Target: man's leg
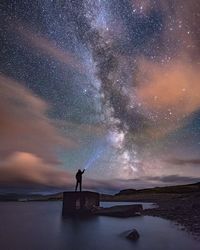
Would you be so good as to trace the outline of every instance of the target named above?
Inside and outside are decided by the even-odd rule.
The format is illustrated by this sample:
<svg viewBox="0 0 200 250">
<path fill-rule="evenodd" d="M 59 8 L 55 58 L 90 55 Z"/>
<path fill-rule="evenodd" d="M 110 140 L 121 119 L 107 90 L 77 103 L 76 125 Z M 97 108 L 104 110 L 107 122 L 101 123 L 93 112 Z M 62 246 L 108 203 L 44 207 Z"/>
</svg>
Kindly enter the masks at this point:
<svg viewBox="0 0 200 250">
<path fill-rule="evenodd" d="M 80 193 L 82 190 L 82 182 L 81 180 L 79 184 L 80 186 Z"/>
<path fill-rule="evenodd" d="M 75 193 L 77 191 L 78 185 L 78 181 L 76 181 Z"/>
</svg>

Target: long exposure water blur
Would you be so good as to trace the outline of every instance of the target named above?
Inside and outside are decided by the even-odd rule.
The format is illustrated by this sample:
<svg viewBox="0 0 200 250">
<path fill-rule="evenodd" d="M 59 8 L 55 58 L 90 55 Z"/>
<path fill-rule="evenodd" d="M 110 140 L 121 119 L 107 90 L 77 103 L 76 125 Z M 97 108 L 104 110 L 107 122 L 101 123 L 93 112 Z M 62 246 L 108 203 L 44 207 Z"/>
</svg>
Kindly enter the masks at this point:
<svg viewBox="0 0 200 250">
<path fill-rule="evenodd" d="M 177 228 L 175 224 L 169 221 L 159 218 L 147 216 L 131 218 L 113 218 L 100 216 L 85 219 L 71 218 L 63 219 L 61 215 L 62 202 L 1 202 L 0 205 L 0 249 L 5 250 L 67 250 L 114 250 L 118 249 L 123 250 L 135 249 L 140 250 L 154 250 L 158 249 L 167 250 L 195 250 L 200 249 L 200 243 L 192 238 L 189 234 Z M 132 228 L 136 228 L 140 234 L 140 239 L 135 243 L 128 240 L 122 235 L 123 232 Z"/>
</svg>

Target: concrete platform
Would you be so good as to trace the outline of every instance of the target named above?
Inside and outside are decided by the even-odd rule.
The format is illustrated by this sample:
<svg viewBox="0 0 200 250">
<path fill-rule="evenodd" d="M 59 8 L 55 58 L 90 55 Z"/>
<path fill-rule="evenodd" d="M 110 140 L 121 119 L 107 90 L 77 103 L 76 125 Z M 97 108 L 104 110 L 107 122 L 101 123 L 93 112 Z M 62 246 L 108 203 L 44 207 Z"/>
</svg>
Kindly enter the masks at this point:
<svg viewBox="0 0 200 250">
<path fill-rule="evenodd" d="M 92 215 L 94 210 L 99 207 L 100 198 L 99 193 L 87 191 L 83 191 L 81 192 L 64 192 L 63 195 L 63 201 L 62 214 L 63 216 L 80 215 Z"/>
</svg>

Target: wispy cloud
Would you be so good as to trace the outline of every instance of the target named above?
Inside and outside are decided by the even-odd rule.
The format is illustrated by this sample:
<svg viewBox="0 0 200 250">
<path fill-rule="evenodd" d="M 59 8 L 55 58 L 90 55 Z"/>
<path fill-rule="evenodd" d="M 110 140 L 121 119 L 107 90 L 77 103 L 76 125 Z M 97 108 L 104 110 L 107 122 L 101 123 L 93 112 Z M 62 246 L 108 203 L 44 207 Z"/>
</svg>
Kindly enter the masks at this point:
<svg viewBox="0 0 200 250">
<path fill-rule="evenodd" d="M 34 96 L 32 92 L 16 82 L 4 76 L 0 76 L 0 136 L 1 140 L 0 149 L 0 183 L 8 183 L 21 182 L 44 184 L 57 184 L 62 185 L 63 182 L 69 182 L 69 176 L 67 172 L 59 168 L 59 160 L 56 153 L 59 148 L 67 150 L 76 146 L 76 142 L 67 136 L 61 135 L 54 125 L 52 120 L 47 117 L 48 105 L 38 97 Z"/>
<path fill-rule="evenodd" d="M 196 165 L 200 166 L 200 159 L 183 159 L 173 158 L 165 161 L 171 164 L 178 165 L 186 165 L 190 166 L 192 165 Z"/>
<path fill-rule="evenodd" d="M 172 184 L 170 185 L 179 184 L 188 184 L 192 183 L 199 182 L 199 178 L 197 177 L 189 176 L 173 175 L 169 175 L 165 176 L 162 176 L 148 177 L 147 180 L 157 182 L 159 184 L 169 184 L 167 185 Z"/>
<path fill-rule="evenodd" d="M 14 30 L 19 34 L 21 35 L 21 36 L 27 44 L 27 45 L 32 47 L 38 50 L 45 55 L 49 56 L 63 64 L 68 66 L 74 69 L 80 73 L 84 75 L 86 70 L 81 62 L 80 58 L 79 58 L 71 52 L 65 50 L 59 47 L 56 43 L 56 42 L 49 39 L 43 35 L 37 33 L 26 27 L 21 24 L 16 25 L 18 26 L 14 26 Z M 13 27 L 13 25 L 10 26 Z"/>
<path fill-rule="evenodd" d="M 28 187 L 33 186 L 37 187 L 37 186 L 41 185 L 53 187 L 65 187 L 71 183 L 72 179 L 70 174 L 65 170 L 60 169 L 58 166 L 56 168 L 55 164 L 51 164 L 46 162 L 41 158 L 33 154 L 25 152 L 15 152 L 2 161 L 0 163 L 0 186 L 14 186 L 12 185 Z"/>
</svg>

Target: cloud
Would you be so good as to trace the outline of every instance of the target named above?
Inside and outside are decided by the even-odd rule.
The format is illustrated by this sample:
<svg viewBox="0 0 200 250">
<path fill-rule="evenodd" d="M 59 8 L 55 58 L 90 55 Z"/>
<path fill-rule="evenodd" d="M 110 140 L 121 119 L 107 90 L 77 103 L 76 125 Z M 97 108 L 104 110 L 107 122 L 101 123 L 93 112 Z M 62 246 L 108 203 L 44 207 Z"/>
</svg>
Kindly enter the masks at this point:
<svg viewBox="0 0 200 250">
<path fill-rule="evenodd" d="M 0 163 L 0 186 L 8 186 L 12 185 L 19 186 L 24 186 L 28 188 L 30 186 L 36 186 L 43 185 L 55 187 L 65 187 L 71 183 L 71 175 L 65 171 L 55 167 L 55 165 L 46 162 L 42 159 L 33 154 L 25 152 L 15 152 L 2 161 Z"/>
<path fill-rule="evenodd" d="M 127 180 L 121 179 L 105 179 L 107 180 L 99 179 L 85 179 L 84 183 L 83 181 L 83 186 L 86 188 L 93 190 L 97 190 L 100 192 L 108 192 L 115 193 L 119 191 L 120 190 L 130 188 L 140 189 L 146 187 L 152 187 L 156 185 L 154 184 L 149 181 L 141 179 L 135 178 L 132 179 L 125 179 Z"/>
<path fill-rule="evenodd" d="M 156 176 L 148 177 L 147 180 L 165 184 L 167 183 L 168 184 L 188 184 L 192 183 L 199 182 L 199 178 L 190 176 L 171 175 L 166 175 L 168 176 Z"/>
<path fill-rule="evenodd" d="M 161 40 L 159 43 L 159 55 L 156 60 L 140 55 L 137 59 L 137 72 L 134 76 L 134 90 L 131 98 L 142 104 L 142 112 L 148 119 L 148 126 L 144 130 L 144 134 L 151 137 L 162 137 L 181 127 L 185 124 L 186 118 L 196 111 L 200 108 L 200 87 L 199 83 L 200 75 L 200 66 L 198 62 L 200 44 L 199 44 L 197 23 L 199 23 L 199 6 L 196 1 L 177 1 L 173 4 L 167 1 L 159 0 L 153 5 L 150 0 L 145 1 L 136 1 L 136 5 L 143 6 L 142 11 L 146 15 L 154 10 L 160 10 L 163 16 L 165 22 L 161 34 Z"/>
<path fill-rule="evenodd" d="M 33 154 L 25 152 L 15 152 L 0 162 L 0 189 L 3 190 L 12 190 L 12 189 L 16 192 L 19 190 L 27 191 L 27 192 L 35 190 L 50 191 L 62 191 L 70 189 L 74 189 L 75 183 L 75 177 L 70 173 L 65 170 L 60 168 L 54 164 L 47 163 L 41 158 Z M 149 187 L 153 187 L 152 183 L 146 180 L 140 179 L 130 179 L 126 180 L 118 179 L 110 179 L 106 180 L 100 179 L 92 179 L 88 178 L 86 173 L 83 178 L 83 185 L 84 189 L 94 190 L 102 192 L 115 192 L 119 190 L 134 186 L 134 188 L 141 188 L 145 185 Z"/>
<path fill-rule="evenodd" d="M 137 60 L 137 64 L 138 70 L 134 78 L 134 83 L 136 86 L 132 95 L 136 98 L 138 102 L 142 104 L 143 113 L 149 118 L 149 125 L 146 131 L 148 136 L 153 137 L 162 137 L 183 126 L 191 114 L 200 109 L 200 87 L 199 83 L 200 75 L 200 66 L 198 62 L 199 48 L 199 43 L 197 42 L 196 31 L 197 28 L 195 24 L 199 19 L 198 15 L 194 15 L 199 11 L 199 8 L 194 1 L 183 3 L 178 1 L 173 5 L 161 0 L 157 2 L 161 11 L 166 14 L 165 19 L 165 25 L 163 29 L 162 36 L 163 49 L 160 50 L 160 54 L 156 61 L 146 57 L 140 56 Z M 151 5 L 147 4 L 149 12 L 153 8 Z"/>
<path fill-rule="evenodd" d="M 95 181 L 96 180 L 90 180 L 86 182 L 86 186 L 92 189 L 95 187 L 96 190 L 101 190 L 99 191 L 106 190 L 112 192 L 116 192 L 116 191 L 125 189 L 130 188 L 137 189 L 152 188 L 156 186 L 160 186 L 160 187 L 168 185 L 177 185 L 194 183 L 199 182 L 199 178 L 198 177 L 190 176 L 184 176 L 178 175 L 174 174 L 176 175 L 171 175 L 151 176 L 143 176 L 139 178 L 127 179 L 126 180 L 122 179 L 99 180 Z"/>
<path fill-rule="evenodd" d="M 53 185 L 57 184 L 62 186 L 65 181 L 69 181 L 69 176 L 67 172 L 59 168 L 59 160 L 57 156 L 57 151 L 60 149 L 65 150 L 70 149 L 76 146 L 76 143 L 69 137 L 60 134 L 54 125 L 53 121 L 47 117 L 48 105 L 43 100 L 33 95 L 33 93 L 18 83 L 4 76 L 0 76 L 0 136 L 1 140 L 0 149 L 0 183 L 10 183 L 11 186 L 14 182 L 45 184 Z"/>
<path fill-rule="evenodd" d="M 200 159 L 180 159 L 175 158 L 171 159 L 165 161 L 171 164 L 178 165 L 200 165 Z"/>
<path fill-rule="evenodd" d="M 67 147 L 73 147 L 76 143 L 68 137 L 63 137 L 53 125 L 53 121 L 47 117 L 48 105 L 42 100 L 32 94 L 32 92 L 14 81 L 4 76 L 0 76 L 0 139 L 1 137 L 0 151 L 1 157 L 5 156 L 16 151 L 32 153 L 50 162 L 52 161 L 56 161 L 55 150 L 58 146 Z"/>
<path fill-rule="evenodd" d="M 69 66 L 77 71 L 82 74 L 84 73 L 85 75 L 85 70 L 82 63 L 81 63 L 79 58 L 75 55 L 68 51 L 62 49 L 58 47 L 55 41 L 52 41 L 42 35 L 30 30 L 30 28 L 25 27 L 20 24 L 16 25 L 18 26 L 14 26 L 14 28 L 22 37 L 28 44 L 28 45 L 33 47 L 37 49 L 43 53 L 44 54 L 53 58 L 61 63 Z M 13 27 L 13 25 L 10 26 Z"/>
<path fill-rule="evenodd" d="M 139 98 L 147 108 L 148 107 L 151 111 L 159 114 L 159 118 L 163 119 L 167 115 L 170 120 L 179 118 L 181 119 L 195 111 L 199 109 L 200 105 L 200 87 L 199 83 L 200 75 L 200 66 L 192 64 L 187 61 L 183 59 L 184 60 L 176 60 L 170 63 L 165 65 L 161 65 L 156 63 L 152 63 L 145 60 L 141 62 L 140 66 L 142 73 L 147 78 L 143 80 L 142 85 L 138 89 L 137 93 Z"/>
<path fill-rule="evenodd" d="M 187 122 L 187 118 L 195 112 L 199 110 L 200 106 L 200 87 L 199 83 L 200 75 L 200 67 L 197 63 L 190 60 L 188 56 L 182 56 L 182 59 L 175 59 L 168 63 L 164 64 L 155 63 L 145 59 L 141 59 L 139 65 L 139 72 L 137 76 L 137 83 L 138 85 L 135 91 L 136 98 L 141 104 L 145 114 L 149 119 L 149 126 L 146 130 L 147 135 L 151 137 L 161 137 L 166 135 L 179 128 L 184 126 Z"/>
</svg>

